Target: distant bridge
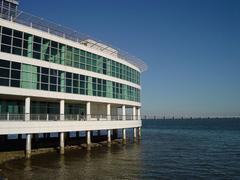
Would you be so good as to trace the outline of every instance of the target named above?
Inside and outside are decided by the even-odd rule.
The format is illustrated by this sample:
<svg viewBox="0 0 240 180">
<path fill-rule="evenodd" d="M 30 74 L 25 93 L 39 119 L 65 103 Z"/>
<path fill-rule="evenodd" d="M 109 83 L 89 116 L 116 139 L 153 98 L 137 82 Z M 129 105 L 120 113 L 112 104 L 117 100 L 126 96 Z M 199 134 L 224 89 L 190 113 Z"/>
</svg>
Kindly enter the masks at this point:
<svg viewBox="0 0 240 180">
<path fill-rule="evenodd" d="M 170 116 L 154 115 L 141 115 L 141 119 L 144 120 L 176 120 L 191 119 L 221 119 L 226 118 L 231 119 L 235 118 L 233 119 L 237 119 L 239 118 L 240 120 L 240 116 L 215 116 L 203 117 L 199 117 L 183 116 Z"/>
</svg>

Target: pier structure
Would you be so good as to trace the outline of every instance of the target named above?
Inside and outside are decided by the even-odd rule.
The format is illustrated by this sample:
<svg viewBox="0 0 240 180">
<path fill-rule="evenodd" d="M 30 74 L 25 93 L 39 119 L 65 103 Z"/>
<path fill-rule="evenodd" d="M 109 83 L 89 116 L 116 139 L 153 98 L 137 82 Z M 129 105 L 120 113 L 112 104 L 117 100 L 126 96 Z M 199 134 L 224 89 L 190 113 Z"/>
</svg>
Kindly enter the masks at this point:
<svg viewBox="0 0 240 180">
<path fill-rule="evenodd" d="M 147 67 L 143 61 L 107 44 L 78 32 L 24 12 L 17 9 L 18 1 L 0 0 L 0 136 L 4 139 L 6 135 L 17 134 L 19 139 L 26 135 L 26 157 L 31 157 L 31 149 L 32 139 L 38 139 L 40 133 L 43 133 L 45 138 L 49 138 L 51 133 L 58 133 L 60 154 L 64 154 L 65 141 L 70 137 L 70 132 L 76 132 L 77 137 L 81 131 L 86 132 L 86 145 L 91 148 L 91 141 L 92 131 L 98 131 L 99 135 L 101 130 L 107 130 L 107 135 L 106 140 L 110 146 L 112 138 L 118 137 L 118 130 L 122 129 L 122 143 L 126 144 L 126 129 L 133 128 L 133 136 L 135 142 L 137 137 L 137 129 L 139 138 L 141 134 L 140 130 L 142 125 L 140 113 L 141 106 L 140 97 L 141 86 L 140 81 L 141 74 Z"/>
</svg>

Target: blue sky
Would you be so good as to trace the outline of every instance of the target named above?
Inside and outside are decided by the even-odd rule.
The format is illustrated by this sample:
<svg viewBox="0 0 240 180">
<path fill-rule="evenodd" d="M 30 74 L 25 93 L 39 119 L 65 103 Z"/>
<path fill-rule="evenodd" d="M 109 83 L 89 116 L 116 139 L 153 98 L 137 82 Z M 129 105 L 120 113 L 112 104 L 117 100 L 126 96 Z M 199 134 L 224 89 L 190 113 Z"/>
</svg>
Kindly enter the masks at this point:
<svg viewBox="0 0 240 180">
<path fill-rule="evenodd" d="M 107 0 L 62 0 L 34 1 L 20 0 L 20 6 L 23 10 L 53 21 L 60 24 L 68 26 L 114 45 L 139 57 L 145 61 L 149 67 L 148 71 L 143 73 L 142 78 L 142 114 L 175 115 L 202 116 L 229 116 L 240 115 L 240 1 L 236 0 L 123 0 L 119 1 Z"/>
</svg>

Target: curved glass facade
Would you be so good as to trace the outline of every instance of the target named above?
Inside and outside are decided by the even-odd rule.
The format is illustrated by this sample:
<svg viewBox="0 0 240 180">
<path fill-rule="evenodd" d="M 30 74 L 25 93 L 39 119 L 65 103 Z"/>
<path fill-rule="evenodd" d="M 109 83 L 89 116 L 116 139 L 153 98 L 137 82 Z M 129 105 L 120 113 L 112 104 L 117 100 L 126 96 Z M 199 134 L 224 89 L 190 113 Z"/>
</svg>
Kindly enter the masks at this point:
<svg viewBox="0 0 240 180">
<path fill-rule="evenodd" d="M 136 88 L 123 84 L 115 82 L 93 77 L 83 75 L 70 72 L 62 71 L 55 69 L 53 69 L 31 65 L 8 61 L 4 60 L 0 60 L 0 86 L 6 86 L 33 89 L 51 91 L 69 93 L 85 95 L 105 97 L 112 98 L 128 100 L 133 101 L 140 102 L 140 90 Z"/>
<path fill-rule="evenodd" d="M 135 83 L 140 85 L 140 72 L 125 65 L 102 56 L 76 48 L 47 39 L 27 33 L 11 29 L 4 27 L 0 27 L 0 31 L 1 47 L 0 51 L 17 55 L 24 56 L 36 59 L 64 65 L 82 69 L 115 77 Z"/>
</svg>

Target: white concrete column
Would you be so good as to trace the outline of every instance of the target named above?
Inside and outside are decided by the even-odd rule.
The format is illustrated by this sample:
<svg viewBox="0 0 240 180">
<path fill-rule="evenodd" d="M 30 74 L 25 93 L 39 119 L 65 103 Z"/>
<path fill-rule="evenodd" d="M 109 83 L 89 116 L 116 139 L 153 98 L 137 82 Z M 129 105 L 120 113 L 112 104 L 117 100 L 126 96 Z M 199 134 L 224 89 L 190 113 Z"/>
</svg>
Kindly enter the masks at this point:
<svg viewBox="0 0 240 180">
<path fill-rule="evenodd" d="M 126 144 L 126 129 L 124 127 L 122 130 L 122 143 L 125 144 Z"/>
<path fill-rule="evenodd" d="M 31 134 L 27 134 L 26 137 L 26 158 L 30 158 L 31 156 Z"/>
<path fill-rule="evenodd" d="M 107 104 L 107 120 L 111 120 L 111 104 Z"/>
<path fill-rule="evenodd" d="M 30 97 L 26 97 L 28 98 L 25 98 L 25 121 L 29 121 L 30 119 L 30 106 L 31 100 L 30 102 Z"/>
<path fill-rule="evenodd" d="M 122 120 L 126 120 L 126 109 L 124 104 L 122 107 Z"/>
<path fill-rule="evenodd" d="M 107 144 L 111 144 L 111 130 L 109 128 L 107 131 L 108 138 L 107 142 L 109 143 Z"/>
<path fill-rule="evenodd" d="M 86 119 L 87 117 L 87 120 L 91 120 L 91 103 L 89 102 L 87 102 L 86 107 L 87 115 Z"/>
<path fill-rule="evenodd" d="M 138 127 L 138 139 L 142 138 L 141 137 L 141 127 Z"/>
<path fill-rule="evenodd" d="M 65 147 L 64 142 L 64 132 L 60 132 L 60 154 L 64 154 L 64 145 Z"/>
<path fill-rule="evenodd" d="M 86 141 L 87 146 L 87 150 L 91 150 L 91 131 L 89 130 L 87 132 L 86 130 L 86 135 L 87 135 L 86 139 L 87 143 Z"/>
<path fill-rule="evenodd" d="M 133 128 L 133 129 L 134 142 L 136 142 L 137 138 L 137 128 Z"/>
<path fill-rule="evenodd" d="M 132 113 L 133 117 L 132 120 L 136 120 L 137 119 L 136 116 L 136 108 L 135 105 L 132 109 Z"/>
<path fill-rule="evenodd" d="M 136 120 L 141 120 L 141 111 L 140 113 L 141 108 L 139 107 L 138 107 L 137 112 L 137 117 L 138 119 Z"/>
<path fill-rule="evenodd" d="M 65 112 L 65 100 L 60 100 L 60 120 L 64 121 L 65 120 L 64 116 Z"/>
</svg>

